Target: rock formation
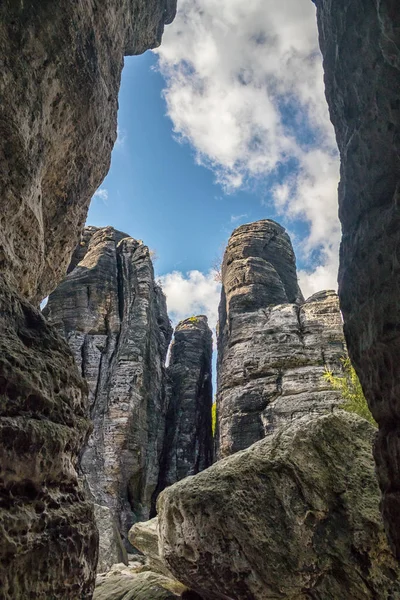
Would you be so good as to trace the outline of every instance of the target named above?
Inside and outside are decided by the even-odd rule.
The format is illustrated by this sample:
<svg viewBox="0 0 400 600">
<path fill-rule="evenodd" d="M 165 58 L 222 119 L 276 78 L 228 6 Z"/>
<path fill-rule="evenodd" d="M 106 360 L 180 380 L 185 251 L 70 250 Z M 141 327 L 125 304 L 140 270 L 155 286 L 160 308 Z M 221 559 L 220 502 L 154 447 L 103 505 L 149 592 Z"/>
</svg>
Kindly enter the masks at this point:
<svg viewBox="0 0 400 600">
<path fill-rule="evenodd" d="M 195 477 L 187 478 L 165 490 L 158 499 L 160 545 L 163 559 L 176 577 L 206 599 L 264 600 L 280 598 L 288 600 L 321 600 L 347 598 L 358 600 L 400 597 L 399 567 L 389 548 L 379 513 L 379 491 L 375 475 L 371 447 L 376 429 L 364 419 L 339 410 L 327 415 L 302 418 L 281 426 L 278 431 L 247 449 L 218 462 Z"/>
<path fill-rule="evenodd" d="M 103 573 L 108 572 L 113 565 L 119 563 L 128 564 L 128 555 L 122 541 L 116 521 L 108 507 L 95 504 L 94 508 L 95 512 L 95 519 L 99 534 L 99 554 L 97 566 L 97 573 Z"/>
<path fill-rule="evenodd" d="M 54 324 L 65 337 L 73 350 L 78 365 L 89 386 L 90 413 L 93 423 L 93 432 L 82 454 L 81 467 L 96 503 L 109 507 L 125 539 L 132 522 L 149 518 L 151 500 L 158 482 L 160 458 L 163 446 L 167 405 L 164 391 L 165 359 L 172 332 L 167 313 L 164 294 L 154 281 L 153 268 L 148 248 L 125 234 L 109 227 L 99 228 L 86 228 L 71 265 L 75 266 L 49 298 L 45 313 L 49 321 Z"/>
<path fill-rule="evenodd" d="M 340 310 L 336 294 L 331 291 L 321 292 L 304 301 L 297 282 L 295 258 L 289 237 L 281 226 L 271 220 L 264 220 L 241 226 L 234 231 L 227 246 L 222 267 L 222 290 L 219 311 L 217 409 L 219 454 L 223 457 L 249 446 L 274 430 L 279 425 L 305 414 L 327 412 L 338 403 L 340 397 L 322 377 L 325 368 L 340 369 L 340 357 L 346 354 Z"/>
<path fill-rule="evenodd" d="M 132 546 L 140 551 L 145 557 L 150 570 L 154 572 L 159 573 L 171 578 L 173 577 L 161 557 L 159 551 L 158 522 L 158 518 L 156 517 L 148 521 L 134 524 L 129 533 L 129 539 Z"/>
<path fill-rule="evenodd" d="M 167 375 L 167 393 L 168 407 L 163 458 L 160 470 L 159 491 L 187 476 L 196 474 L 211 465 L 213 460 L 213 439 L 211 421 L 212 393 L 212 334 L 205 316 L 190 317 L 179 323 L 175 329 Z"/>
<path fill-rule="evenodd" d="M 3 543 L 0 552 L 0 578 L 4 600 L 19 598 L 85 599 L 91 597 L 97 553 L 97 534 L 94 526 L 93 507 L 87 504 L 76 475 L 77 458 L 89 427 L 87 419 L 86 388 L 73 362 L 70 349 L 26 299 L 37 306 L 63 276 L 83 226 L 90 198 L 107 173 L 116 132 L 117 97 L 124 55 L 140 53 L 159 44 L 165 23 L 173 19 L 175 0 L 130 0 L 90 2 L 19 2 L 4 0 L 0 5 L 0 43 L 1 67 L 0 90 L 0 208 L 1 322 L 0 342 L 3 349 L 0 372 L 2 400 L 0 404 L 0 530 Z"/>
<path fill-rule="evenodd" d="M 1 599 L 8 600 L 28 598 L 77 599 L 90 600 L 94 584 L 98 536 L 94 525 L 93 506 L 88 502 L 79 483 L 76 470 L 78 454 L 85 440 L 89 426 L 87 418 L 87 389 L 75 366 L 73 357 L 65 341 L 45 321 L 41 313 L 10 289 L 6 281 L 1 276 L 0 291 L 0 537 L 0 563 Z"/>
<path fill-rule="evenodd" d="M 339 293 L 344 320 L 345 333 L 351 359 L 356 369 L 372 412 L 380 428 L 375 450 L 378 474 L 383 495 L 383 516 L 392 542 L 400 559 L 400 338 L 398 333 L 400 325 L 400 272 L 399 268 L 400 226 L 399 198 L 400 188 L 400 12 L 397 0 L 366 1 L 362 0 L 314 0 L 317 7 L 320 44 L 324 62 L 326 94 L 341 156 L 341 181 L 339 187 L 339 214 L 343 231 L 339 276 Z"/>
<path fill-rule="evenodd" d="M 141 571 L 134 568 L 124 567 L 124 565 L 114 565 L 113 569 L 105 575 L 98 577 L 93 600 L 174 600 L 178 599 L 187 600 L 202 600 L 198 595 L 190 591 L 182 584 L 173 579 L 168 578 L 160 574 L 149 571 Z"/>
<path fill-rule="evenodd" d="M 124 55 L 139 54 L 160 44 L 164 24 L 173 20 L 177 0 L 130 0 L 70 3 L 58 0 L 36 4 L 6 0 L 0 5 L 0 44 L 2 60 L 0 123 L 0 193 L 1 203 L 0 254 L 2 270 L 14 288 L 37 303 L 52 290 L 64 274 L 84 223 L 90 199 L 108 171 L 111 151 L 116 138 L 116 124 L 119 87 Z"/>
</svg>

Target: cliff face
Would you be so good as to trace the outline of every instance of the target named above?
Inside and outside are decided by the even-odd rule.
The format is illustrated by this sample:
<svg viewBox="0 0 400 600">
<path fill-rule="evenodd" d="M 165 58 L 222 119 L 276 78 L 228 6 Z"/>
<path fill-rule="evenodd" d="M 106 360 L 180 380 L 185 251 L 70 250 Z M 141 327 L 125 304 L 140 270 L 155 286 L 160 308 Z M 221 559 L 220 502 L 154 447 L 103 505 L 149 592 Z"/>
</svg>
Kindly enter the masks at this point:
<svg viewBox="0 0 400 600">
<path fill-rule="evenodd" d="M 304 301 L 297 283 L 295 258 L 290 240 L 284 229 L 272 221 L 265 220 L 238 227 L 230 238 L 223 261 L 221 302 L 219 309 L 217 410 L 219 455 L 223 457 L 245 448 L 264 437 L 279 425 L 305 414 L 325 412 L 338 403 L 339 396 L 322 377 L 325 367 L 335 370 L 340 367 L 340 357 L 346 354 L 338 298 L 334 292 L 321 292 Z"/>
<path fill-rule="evenodd" d="M 85 440 L 89 426 L 87 418 L 87 389 L 75 366 L 73 357 L 66 343 L 45 321 L 41 313 L 9 288 L 1 276 L 0 293 L 0 465 L 0 566 L 1 597 L 7 600 L 30 598 L 91 599 L 97 556 L 97 534 L 94 524 L 93 507 L 87 500 L 77 478 L 77 457 Z"/>
<path fill-rule="evenodd" d="M 371 410 L 380 427 L 375 450 L 377 470 L 383 495 L 383 515 L 392 542 L 400 556 L 400 340 L 399 332 L 400 314 L 400 270 L 399 263 L 400 229 L 399 195 L 400 185 L 400 12 L 396 0 L 365 1 L 361 0 L 316 0 L 320 41 L 324 62 L 326 94 L 341 156 L 341 180 L 339 188 L 339 213 L 343 231 L 339 277 L 339 293 L 344 320 L 344 328 L 350 355 L 358 373 Z"/>
<path fill-rule="evenodd" d="M 81 372 L 89 384 L 90 413 L 93 424 L 93 432 L 82 454 L 81 465 L 90 489 L 97 503 L 110 508 L 125 537 L 133 521 L 148 519 L 152 497 L 158 482 L 160 458 L 163 444 L 167 403 L 164 391 L 164 362 L 172 332 L 166 310 L 165 299 L 161 291 L 155 284 L 152 264 L 147 247 L 123 233 L 107 228 L 86 228 L 81 243 L 74 255 L 72 265 L 80 260 L 49 298 L 45 311 L 48 318 L 66 338 L 72 349 Z"/>
<path fill-rule="evenodd" d="M 0 552 L 0 577 L 4 599 L 33 597 L 73 599 L 91 597 L 97 554 L 97 540 L 92 509 L 86 502 L 76 476 L 77 458 L 88 430 L 86 388 L 73 362 L 70 349 L 26 299 L 37 305 L 63 276 L 81 232 L 90 198 L 108 171 L 111 150 L 116 137 L 117 97 L 124 54 L 138 53 L 159 44 L 164 24 L 174 17 L 174 0 L 126 0 L 65 2 L 58 0 L 35 2 L 4 0 L 0 6 L 0 207 L 1 327 L 0 342 L 4 350 L 0 364 L 1 397 L 0 408 L 1 463 L 0 494 L 0 526 L 3 543 Z"/>
<path fill-rule="evenodd" d="M 161 465 L 159 491 L 181 479 L 199 472 L 210 466 L 213 459 L 213 441 L 211 419 L 212 395 L 212 333 L 204 316 L 197 316 L 184 320 L 177 325 L 174 333 L 169 366 L 167 370 L 167 392 L 168 405 L 163 460 Z"/>
<path fill-rule="evenodd" d="M 171 22 L 175 13 L 176 0 L 101 0 L 95 3 L 85 0 L 77 3 L 60 0 L 46 0 L 39 3 L 4 0 L 0 7 L 0 45 L 1 63 L 0 94 L 0 201 L 1 205 L 0 252 L 1 269 L 14 288 L 36 303 L 51 291 L 64 274 L 84 223 L 90 199 L 108 171 L 111 151 L 116 138 L 117 98 L 124 55 L 141 53 L 160 44 L 164 23 Z"/>
</svg>

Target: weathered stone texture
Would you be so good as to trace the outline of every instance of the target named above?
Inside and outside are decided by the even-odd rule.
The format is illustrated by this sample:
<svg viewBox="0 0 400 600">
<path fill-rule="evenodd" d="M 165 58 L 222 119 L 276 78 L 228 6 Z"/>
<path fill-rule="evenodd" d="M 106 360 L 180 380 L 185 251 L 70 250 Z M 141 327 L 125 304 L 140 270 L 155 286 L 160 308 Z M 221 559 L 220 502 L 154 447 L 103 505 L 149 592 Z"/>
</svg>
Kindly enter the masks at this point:
<svg viewBox="0 0 400 600">
<path fill-rule="evenodd" d="M 149 569 L 154 572 L 162 574 L 173 579 L 172 575 L 163 561 L 160 555 L 159 548 L 158 525 L 158 518 L 156 517 L 148 521 L 137 523 L 133 525 L 129 532 L 129 538 L 131 545 L 142 553 L 146 558 Z"/>
<path fill-rule="evenodd" d="M 167 375 L 167 386 L 166 391 L 168 407 L 163 457 L 160 470 L 159 491 L 187 476 L 196 474 L 211 465 L 213 460 L 213 440 L 211 420 L 212 394 L 212 333 L 207 323 L 207 318 L 203 315 L 189 318 L 179 323 L 175 329 Z"/>
<path fill-rule="evenodd" d="M 351 358 L 359 376 L 371 410 L 380 427 L 375 453 L 383 499 L 383 515 L 392 541 L 400 558 L 400 335 L 400 268 L 399 264 L 400 226 L 400 12 L 397 0 L 316 0 L 320 41 L 324 62 L 326 94 L 341 156 L 341 180 L 339 188 L 339 213 L 343 231 L 339 276 L 339 294 L 343 313 L 345 334 Z"/>
<path fill-rule="evenodd" d="M 95 504 L 94 507 L 96 524 L 99 532 L 99 552 L 97 568 L 97 573 L 105 573 L 115 564 L 119 563 L 128 564 L 128 555 L 121 538 L 117 524 L 109 508 Z"/>
<path fill-rule="evenodd" d="M 23 2 L 4 0 L 0 6 L 0 246 L 0 268 L 14 288 L 37 303 L 52 290 L 64 274 L 84 223 L 90 199 L 108 171 L 111 151 L 116 137 L 117 98 L 124 55 L 141 53 L 160 44 L 164 23 L 172 21 L 175 11 L 176 0 L 111 0 L 68 2 L 61 0 L 46 0 L 39 2 Z"/>
<path fill-rule="evenodd" d="M 134 521 L 148 519 L 152 497 L 156 489 L 165 428 L 166 402 L 164 391 L 165 358 L 172 332 L 166 309 L 165 297 L 154 281 L 153 267 L 147 246 L 108 226 L 107 228 L 87 228 L 81 242 L 86 247 L 86 253 L 80 248 L 80 261 L 51 295 L 45 310 L 46 316 L 65 336 L 74 352 L 76 360 L 89 385 L 90 408 L 94 429 L 81 457 L 81 465 L 90 489 L 97 503 L 108 506 L 120 527 L 124 539 Z"/>
<path fill-rule="evenodd" d="M 400 597 L 399 568 L 389 549 L 379 511 L 379 492 L 371 450 L 376 429 L 365 420 L 340 410 L 332 414 L 303 418 L 281 426 L 278 431 L 247 449 L 218 462 L 195 477 L 187 478 L 168 488 L 160 496 L 158 502 L 160 546 L 163 558 L 174 575 L 208 600 L 254 600 L 283 599 L 290 600 L 387 599 Z"/>
<path fill-rule="evenodd" d="M 321 292 L 304 301 L 297 283 L 295 258 L 289 238 L 284 229 L 272 221 L 264 220 L 239 227 L 231 236 L 223 261 L 221 302 L 219 308 L 217 409 L 219 454 L 223 457 L 249 446 L 274 430 L 281 424 L 303 415 L 328 411 L 339 402 L 339 394 L 322 378 L 325 368 L 336 370 L 340 368 L 340 358 L 346 354 L 341 317 L 337 295 L 331 291 Z"/>
<path fill-rule="evenodd" d="M 1 599 L 6 600 L 36 598 L 91 599 L 97 559 L 98 536 L 94 524 L 93 507 L 87 500 L 77 476 L 77 459 L 88 432 L 86 385 L 77 370 L 71 353 L 65 341 L 46 322 L 41 313 L 11 290 L 1 277 L 0 292 L 0 562 Z"/>
<path fill-rule="evenodd" d="M 186 587 L 175 580 L 166 577 L 158 573 L 149 572 L 138 572 L 134 569 L 128 568 L 122 568 L 124 565 L 115 565 L 113 569 L 107 575 L 98 577 L 93 600 L 173 600 L 177 599 L 196 600 L 201 600 L 198 595 L 190 592 Z"/>
</svg>

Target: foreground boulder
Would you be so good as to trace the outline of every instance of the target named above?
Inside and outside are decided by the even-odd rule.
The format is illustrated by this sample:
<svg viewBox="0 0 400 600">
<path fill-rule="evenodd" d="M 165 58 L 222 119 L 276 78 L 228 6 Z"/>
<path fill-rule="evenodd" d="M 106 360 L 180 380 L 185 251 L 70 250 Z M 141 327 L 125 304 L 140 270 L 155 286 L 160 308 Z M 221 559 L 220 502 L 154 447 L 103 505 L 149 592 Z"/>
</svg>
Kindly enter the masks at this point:
<svg viewBox="0 0 400 600">
<path fill-rule="evenodd" d="M 349 352 L 361 382 L 372 413 L 380 428 L 375 449 L 378 475 L 383 494 L 383 517 L 392 542 L 400 559 L 400 302 L 400 271 L 399 264 L 400 230 L 399 194 L 400 186 L 400 13 L 398 0 L 314 0 L 317 8 L 320 45 L 324 60 L 326 95 L 341 157 L 341 181 L 339 187 L 339 214 L 343 231 L 339 277 L 339 291 Z"/>
<path fill-rule="evenodd" d="M 376 482 L 371 451 L 375 430 L 366 420 L 341 411 L 332 414 L 297 420 L 249 448 L 217 463 L 197 476 L 188 478 L 165 490 L 158 499 L 160 545 L 163 559 L 176 577 L 207 599 L 262 600 L 281 598 L 289 600 L 337 600 L 342 597 L 356 600 L 396 598 L 400 595 L 399 569 L 389 549 L 379 512 L 379 490 Z"/>
<path fill-rule="evenodd" d="M 54 324 L 65 337 L 74 353 L 78 365 L 89 386 L 90 411 L 94 429 L 82 454 L 81 467 L 95 502 L 108 507 L 126 542 L 130 526 L 138 520 L 148 520 L 152 499 L 159 479 L 159 466 L 163 445 L 167 404 L 165 393 L 165 359 L 172 332 L 162 291 L 155 283 L 152 261 L 147 246 L 125 234 L 110 227 L 99 228 L 87 227 L 74 254 L 68 275 L 50 296 L 44 312 L 50 322 Z"/>
<path fill-rule="evenodd" d="M 341 316 L 337 294 L 332 291 L 319 292 L 305 301 L 298 286 L 295 257 L 289 237 L 283 227 L 271 220 L 263 220 L 237 227 L 229 240 L 222 266 L 222 282 L 218 334 L 217 439 L 219 456 L 224 457 L 248 447 L 283 424 L 305 415 L 328 412 L 341 401 L 340 396 L 323 378 L 325 368 L 338 372 L 342 366 L 340 360 L 346 353 Z"/>
<path fill-rule="evenodd" d="M 115 564 L 108 573 L 103 575 L 99 575 L 96 580 L 96 587 L 93 600 L 173 600 L 177 599 L 188 600 L 203 600 L 196 593 L 189 590 L 182 584 L 171 577 L 167 577 L 159 573 L 146 570 L 144 568 L 135 566 L 131 566 L 127 567 L 122 564 Z"/>
</svg>

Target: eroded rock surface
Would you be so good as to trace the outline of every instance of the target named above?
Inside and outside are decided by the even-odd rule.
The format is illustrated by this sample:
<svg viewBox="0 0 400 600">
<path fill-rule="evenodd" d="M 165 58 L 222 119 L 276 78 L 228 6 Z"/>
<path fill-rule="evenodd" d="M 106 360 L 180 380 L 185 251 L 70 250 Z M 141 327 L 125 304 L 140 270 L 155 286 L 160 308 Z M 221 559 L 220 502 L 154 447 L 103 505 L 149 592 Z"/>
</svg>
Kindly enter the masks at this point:
<svg viewBox="0 0 400 600">
<path fill-rule="evenodd" d="M 389 549 L 379 511 L 379 490 L 375 475 L 371 448 L 376 428 L 357 416 L 339 410 L 331 414 L 314 417 L 305 417 L 281 426 L 278 431 L 247 449 L 218 462 L 195 477 L 187 478 L 165 490 L 158 499 L 160 545 L 163 558 L 175 576 L 208 600 L 263 600 L 280 598 L 290 600 L 318 600 L 396 598 L 400 595 L 399 568 Z"/>
<path fill-rule="evenodd" d="M 73 351 L 78 365 L 89 386 L 90 413 L 93 423 L 93 432 L 82 454 L 81 465 L 91 492 L 97 503 L 109 507 L 125 539 L 132 522 L 147 519 L 159 476 L 159 465 L 163 444 L 167 404 L 164 391 L 165 358 L 172 331 L 167 314 L 164 294 L 155 283 L 152 263 L 146 246 L 123 233 L 109 227 L 86 229 L 72 263 L 80 260 L 49 298 L 45 311 L 47 317 L 65 336 Z"/>
<path fill-rule="evenodd" d="M 137 523 L 133 525 L 129 532 L 129 539 L 132 546 L 140 551 L 146 558 L 148 566 L 151 571 L 160 573 L 168 577 L 173 577 L 160 556 L 159 549 L 158 524 L 158 518 L 156 517 L 148 521 Z"/>
<path fill-rule="evenodd" d="M 340 370 L 340 358 L 346 354 L 342 322 L 337 295 L 332 291 L 322 291 L 304 301 L 297 282 L 295 258 L 289 237 L 283 228 L 273 221 L 263 220 L 236 228 L 229 241 L 222 266 L 222 288 L 219 312 L 217 413 L 219 454 L 223 457 L 248 447 L 282 424 L 305 414 L 315 414 L 329 411 L 340 402 L 340 397 L 323 378 L 324 369 Z"/>
<path fill-rule="evenodd" d="M 111 151 L 116 138 L 118 95 L 124 55 L 141 53 L 148 49 L 159 45 L 165 23 L 174 19 L 176 0 L 126 0 L 67 2 L 56 0 L 37 3 L 5 0 L 0 5 L 0 97 L 0 261 L 1 269 L 14 288 L 36 303 L 46 296 L 64 275 L 84 224 L 90 199 L 108 171 Z"/>
<path fill-rule="evenodd" d="M 94 524 L 93 505 L 89 503 L 77 475 L 78 455 L 85 441 L 89 427 L 87 416 L 87 388 L 75 365 L 72 354 L 65 341 L 46 322 L 42 314 L 8 287 L 7 283 L 1 277 L 0 290 L 0 562 L 1 599 L 8 600 L 30 598 L 91 599 L 97 559 L 98 536 Z"/>
<path fill-rule="evenodd" d="M 94 507 L 96 524 L 99 534 L 99 553 L 97 567 L 97 573 L 105 573 L 115 564 L 122 563 L 128 565 L 128 557 L 127 552 L 123 544 L 119 531 L 118 526 L 113 515 L 108 507 L 95 504 Z"/>
<path fill-rule="evenodd" d="M 182 598 L 188 600 L 201 600 L 198 595 L 188 591 L 186 587 L 175 580 L 150 571 L 144 572 L 138 572 L 136 569 L 126 568 L 122 565 L 115 565 L 107 575 L 98 577 L 93 600 L 173 600 Z"/>
<path fill-rule="evenodd" d="M 159 491 L 187 476 L 196 474 L 211 465 L 213 460 L 213 440 L 211 420 L 212 392 L 212 333 L 208 325 L 206 317 L 201 315 L 181 321 L 175 329 L 167 375 L 167 395 L 168 407 L 163 457 L 160 472 Z"/>
<path fill-rule="evenodd" d="M 316 0 L 320 43 L 324 61 L 326 94 L 341 156 L 341 181 L 339 187 L 339 213 L 343 232 L 339 276 L 339 290 L 345 333 L 350 355 L 358 374 L 373 415 L 380 427 L 375 453 L 378 474 L 383 494 L 383 515 L 392 541 L 400 558 L 400 338 L 399 334 L 400 314 L 400 268 L 399 264 L 400 230 L 399 196 L 400 192 L 400 12 L 397 0 L 385 0 L 366 2 L 362 0 Z"/>
</svg>

